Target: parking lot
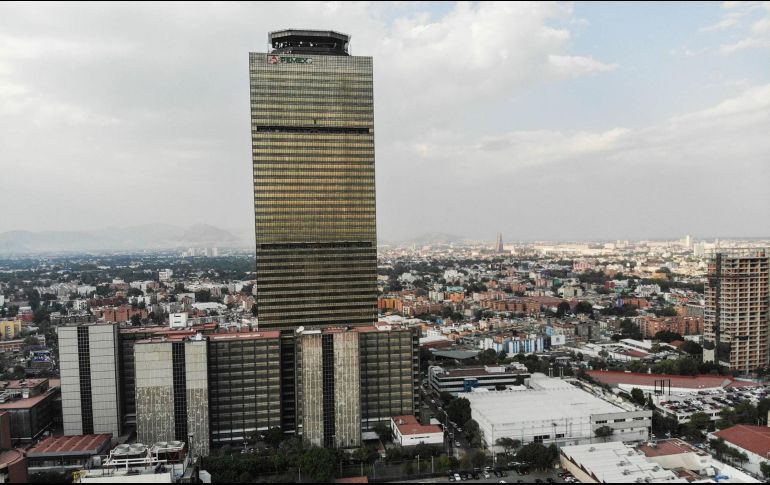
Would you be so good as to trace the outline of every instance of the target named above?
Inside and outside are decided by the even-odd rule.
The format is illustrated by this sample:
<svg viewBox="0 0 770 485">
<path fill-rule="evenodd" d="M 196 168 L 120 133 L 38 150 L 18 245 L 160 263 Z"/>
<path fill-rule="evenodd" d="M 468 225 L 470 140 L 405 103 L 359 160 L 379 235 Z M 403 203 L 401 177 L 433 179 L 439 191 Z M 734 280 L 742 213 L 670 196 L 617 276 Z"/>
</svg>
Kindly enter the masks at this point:
<svg viewBox="0 0 770 485">
<path fill-rule="evenodd" d="M 674 394 L 665 396 L 656 403 L 664 414 L 676 418 L 681 422 L 686 422 L 693 413 L 700 412 L 708 414 L 713 420 L 717 419 L 720 410 L 724 408 L 731 408 L 746 400 L 756 405 L 759 400 L 768 397 L 768 390 L 765 386 L 756 388 L 739 390 L 729 388 L 725 390 L 700 391 L 696 394 Z"/>
<path fill-rule="evenodd" d="M 558 475 L 563 470 L 555 470 L 543 472 L 539 471 L 535 471 L 525 474 L 521 474 L 512 470 L 504 471 L 505 476 L 496 476 L 492 473 L 489 474 L 489 478 L 485 478 L 484 473 L 480 471 L 478 479 L 471 478 L 467 480 L 460 480 L 464 483 L 560 483 L 568 483 Z M 450 483 L 454 481 L 449 479 L 447 474 L 447 476 L 410 481 L 405 483 Z"/>
</svg>

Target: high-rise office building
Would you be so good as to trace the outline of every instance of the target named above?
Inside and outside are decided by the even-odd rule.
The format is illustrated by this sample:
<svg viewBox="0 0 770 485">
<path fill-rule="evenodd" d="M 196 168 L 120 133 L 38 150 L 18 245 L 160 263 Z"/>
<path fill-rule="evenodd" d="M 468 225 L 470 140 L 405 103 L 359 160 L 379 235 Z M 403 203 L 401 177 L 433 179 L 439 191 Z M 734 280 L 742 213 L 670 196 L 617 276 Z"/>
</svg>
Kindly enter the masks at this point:
<svg viewBox="0 0 770 485">
<path fill-rule="evenodd" d="M 280 408 L 282 429 L 301 433 L 307 442 L 325 446 L 349 447 L 360 445 L 361 432 L 396 415 L 414 414 L 416 398 L 415 379 L 417 368 L 414 333 L 407 330 L 381 331 L 373 326 L 377 317 L 376 267 L 377 263 L 374 153 L 373 70 L 371 57 L 351 56 L 348 51 L 349 36 L 331 31 L 287 30 L 269 34 L 270 53 L 250 53 L 251 112 L 257 269 L 256 282 L 259 329 L 280 329 Z"/>
<path fill-rule="evenodd" d="M 84 324 L 62 325 L 57 327 L 61 376 L 62 409 L 64 435 L 71 435 L 111 433 L 116 437 L 121 434 L 121 405 L 119 383 L 119 360 L 118 325 L 113 323 L 88 323 Z"/>
<path fill-rule="evenodd" d="M 499 254 L 504 252 L 504 248 L 502 234 L 498 232 L 497 236 L 496 245 L 496 250 Z"/>
<path fill-rule="evenodd" d="M 211 440 L 212 445 L 237 444 L 252 439 L 254 433 L 282 426 L 281 359 L 281 338 L 278 330 L 277 331 L 253 332 L 214 334 L 208 337 L 209 346 L 208 355 L 210 419 Z"/>
<path fill-rule="evenodd" d="M 329 31 L 287 30 L 269 33 L 270 53 L 250 53 L 250 79 L 257 273 L 257 305 L 261 328 L 289 328 L 373 324 L 377 315 L 373 86 L 372 57 L 349 56 L 347 35 Z"/>
<path fill-rule="evenodd" d="M 735 371 L 749 373 L 770 364 L 769 340 L 770 328 L 770 252 L 766 249 L 718 249 L 708 263 L 707 282 L 705 289 L 704 330 L 704 360 L 720 363 Z"/>
<path fill-rule="evenodd" d="M 149 443 L 175 441 L 187 442 L 194 456 L 208 456 L 210 444 L 207 351 L 207 342 L 199 335 L 191 339 L 169 339 L 163 338 L 140 341 L 134 346 L 135 366 L 135 387 L 137 438 L 140 442 Z"/>
</svg>

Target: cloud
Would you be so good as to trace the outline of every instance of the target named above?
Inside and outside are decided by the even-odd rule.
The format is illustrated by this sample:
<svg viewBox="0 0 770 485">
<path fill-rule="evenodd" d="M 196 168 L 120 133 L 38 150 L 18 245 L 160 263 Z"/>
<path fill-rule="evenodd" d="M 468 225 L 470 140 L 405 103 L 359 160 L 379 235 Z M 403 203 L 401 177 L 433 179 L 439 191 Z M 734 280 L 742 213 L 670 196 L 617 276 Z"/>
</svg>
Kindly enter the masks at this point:
<svg viewBox="0 0 770 485">
<path fill-rule="evenodd" d="M 770 2 L 724 2 L 723 7 L 732 11 L 723 15 L 722 20 L 716 24 L 700 30 L 707 32 L 717 32 L 732 28 L 738 31 L 740 39 L 722 43 L 719 48 L 719 52 L 723 54 L 731 54 L 742 51 L 754 49 L 765 49 L 770 48 Z"/>
<path fill-rule="evenodd" d="M 621 122 L 632 115 L 624 104 L 601 108 L 604 90 L 633 93 L 637 80 L 624 80 L 620 60 L 578 41 L 602 25 L 576 17 L 571 3 L 465 3 L 437 6 L 432 3 L 305 2 L 196 4 L 183 8 L 171 3 L 46 5 L 0 4 L 0 194 L 13 205 L 0 216 L 0 230 L 84 229 L 122 223 L 209 222 L 237 232 L 254 232 L 248 96 L 247 52 L 266 50 L 267 31 L 288 27 L 332 29 L 352 34 L 352 54 L 374 56 L 377 145 L 378 219 L 381 237 L 408 237 L 424 230 L 481 235 L 498 227 L 517 237 L 601 237 L 615 230 L 644 236 L 649 220 L 674 218 L 665 231 L 684 231 L 686 227 L 754 228 L 767 193 L 759 158 L 767 151 L 764 91 L 751 91 L 753 98 L 736 97 L 716 115 L 691 113 L 640 129 Z M 734 178 L 748 185 L 726 204 L 729 212 L 708 208 L 713 221 L 687 215 L 701 207 L 688 199 L 703 199 L 705 190 L 724 178 L 717 167 L 745 168 Z M 523 100 L 536 95 L 542 100 L 550 92 L 585 101 L 585 107 L 527 105 Z M 761 203 L 737 218 L 732 209 L 751 197 Z M 629 209 L 637 219 L 619 223 Z M 661 199 L 681 204 L 666 208 Z M 747 105 L 759 106 L 750 117 Z"/>
<path fill-rule="evenodd" d="M 743 17 L 743 13 L 738 13 L 732 12 L 723 15 L 722 19 L 718 22 L 709 26 L 704 27 L 699 30 L 702 32 L 719 32 L 724 31 L 739 25 L 742 17 Z"/>
</svg>

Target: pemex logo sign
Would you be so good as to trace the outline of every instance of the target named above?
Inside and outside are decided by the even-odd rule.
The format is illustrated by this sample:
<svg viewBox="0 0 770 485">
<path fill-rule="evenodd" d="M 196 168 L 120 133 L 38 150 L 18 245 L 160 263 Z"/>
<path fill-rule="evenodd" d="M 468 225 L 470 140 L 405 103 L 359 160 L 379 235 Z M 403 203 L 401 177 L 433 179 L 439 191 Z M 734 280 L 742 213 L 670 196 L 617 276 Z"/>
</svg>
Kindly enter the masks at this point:
<svg viewBox="0 0 770 485">
<path fill-rule="evenodd" d="M 282 56 L 278 56 L 272 55 L 267 57 L 267 62 L 272 65 L 277 64 L 312 64 L 314 59 L 306 57 Z"/>
</svg>

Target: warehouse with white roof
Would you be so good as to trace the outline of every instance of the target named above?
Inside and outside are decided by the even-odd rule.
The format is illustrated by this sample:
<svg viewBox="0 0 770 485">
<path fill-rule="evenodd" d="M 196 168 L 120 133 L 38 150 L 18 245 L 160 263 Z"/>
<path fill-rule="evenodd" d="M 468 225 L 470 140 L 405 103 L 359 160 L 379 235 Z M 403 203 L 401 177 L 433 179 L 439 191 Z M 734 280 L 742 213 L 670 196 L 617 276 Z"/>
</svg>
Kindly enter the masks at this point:
<svg viewBox="0 0 770 485">
<path fill-rule="evenodd" d="M 652 411 L 622 408 L 581 389 L 564 380 L 548 377 L 542 374 L 535 374 L 526 382 L 527 386 L 500 391 L 481 391 L 458 394 L 470 401 L 471 417 L 478 423 L 488 449 L 499 451 L 496 443 L 499 438 L 510 438 L 518 440 L 525 444 L 535 442 L 547 444 L 554 443 L 560 446 L 609 441 L 640 442 L 648 439 L 651 425 Z M 596 430 L 603 427 L 612 428 L 611 436 L 604 438 L 596 438 Z"/>
</svg>

